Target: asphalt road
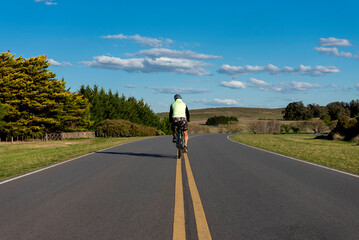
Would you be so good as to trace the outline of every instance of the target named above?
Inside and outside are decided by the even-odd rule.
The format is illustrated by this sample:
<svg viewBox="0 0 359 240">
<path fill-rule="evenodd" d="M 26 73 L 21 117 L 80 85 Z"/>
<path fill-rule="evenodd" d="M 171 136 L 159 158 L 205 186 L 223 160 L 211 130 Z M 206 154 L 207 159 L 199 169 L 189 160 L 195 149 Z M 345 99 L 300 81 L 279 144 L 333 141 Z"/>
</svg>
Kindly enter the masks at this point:
<svg viewBox="0 0 359 240">
<path fill-rule="evenodd" d="M 0 239 L 173 239 L 176 174 L 176 150 L 169 136 L 146 139 L 119 146 L 89 155 L 43 171 L 8 182 L 0 184 Z M 359 239 L 359 178 L 311 165 L 291 159 L 255 149 L 229 141 L 226 134 L 191 136 L 188 157 L 212 239 Z M 194 197 L 189 188 L 188 169 L 183 162 L 182 168 L 186 237 L 190 239 L 197 239 L 198 230 L 195 226 L 199 224 L 194 212 Z"/>
</svg>

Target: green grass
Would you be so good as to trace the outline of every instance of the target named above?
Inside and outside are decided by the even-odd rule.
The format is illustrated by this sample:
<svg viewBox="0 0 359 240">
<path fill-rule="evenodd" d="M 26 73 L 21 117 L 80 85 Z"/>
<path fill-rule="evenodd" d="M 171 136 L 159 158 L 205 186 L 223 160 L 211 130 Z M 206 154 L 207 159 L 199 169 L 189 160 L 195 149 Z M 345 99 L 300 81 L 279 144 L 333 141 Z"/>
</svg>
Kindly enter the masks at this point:
<svg viewBox="0 0 359 240">
<path fill-rule="evenodd" d="M 315 163 L 337 169 L 356 174 L 359 174 L 359 144 L 337 140 L 315 139 L 315 137 L 311 135 L 281 135 L 259 134 L 245 134 L 243 135 L 238 135 L 230 136 L 233 140 L 264 149 L 285 155 Z"/>
<path fill-rule="evenodd" d="M 71 139 L 59 141 L 53 141 L 43 142 L 7 144 L 1 143 L 0 146 L 0 181 L 8 178 L 34 170 L 53 164 L 103 149 L 142 138 L 138 137 L 136 138 L 105 138 L 83 139 Z"/>
</svg>

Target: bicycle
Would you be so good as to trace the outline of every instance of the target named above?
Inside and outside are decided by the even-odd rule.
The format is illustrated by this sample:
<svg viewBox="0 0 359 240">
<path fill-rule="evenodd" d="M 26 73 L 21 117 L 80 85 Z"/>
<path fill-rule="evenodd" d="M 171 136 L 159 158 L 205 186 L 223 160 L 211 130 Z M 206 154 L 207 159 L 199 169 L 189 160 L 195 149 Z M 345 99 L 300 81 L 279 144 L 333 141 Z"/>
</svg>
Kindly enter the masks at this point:
<svg viewBox="0 0 359 240">
<path fill-rule="evenodd" d="M 176 131 L 176 141 L 177 153 L 177 157 L 181 159 L 182 151 L 184 148 L 184 139 L 183 135 L 182 126 L 178 125 Z"/>
</svg>

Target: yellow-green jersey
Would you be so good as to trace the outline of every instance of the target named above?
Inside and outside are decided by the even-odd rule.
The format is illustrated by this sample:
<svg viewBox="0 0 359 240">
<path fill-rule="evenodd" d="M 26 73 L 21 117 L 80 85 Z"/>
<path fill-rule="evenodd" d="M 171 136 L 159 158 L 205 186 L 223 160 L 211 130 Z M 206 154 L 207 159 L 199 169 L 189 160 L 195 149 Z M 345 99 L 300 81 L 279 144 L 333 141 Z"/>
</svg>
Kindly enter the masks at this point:
<svg viewBox="0 0 359 240">
<path fill-rule="evenodd" d="M 172 122 L 172 119 L 175 118 L 186 118 L 187 122 L 191 121 L 190 120 L 190 117 L 188 108 L 186 104 L 180 99 L 176 99 L 174 103 L 171 104 L 169 116 L 169 121 Z"/>
</svg>

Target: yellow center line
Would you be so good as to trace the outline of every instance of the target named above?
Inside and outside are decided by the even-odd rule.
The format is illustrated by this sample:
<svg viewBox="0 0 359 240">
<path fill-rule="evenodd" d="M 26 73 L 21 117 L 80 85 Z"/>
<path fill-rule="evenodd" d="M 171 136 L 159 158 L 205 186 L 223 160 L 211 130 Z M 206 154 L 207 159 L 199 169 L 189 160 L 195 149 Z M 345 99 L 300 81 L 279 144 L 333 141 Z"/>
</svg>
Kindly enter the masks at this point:
<svg viewBox="0 0 359 240">
<path fill-rule="evenodd" d="M 212 239 L 206 218 L 204 210 L 197 187 L 194 178 L 190 165 L 189 160 L 187 153 L 184 153 L 185 164 L 190 192 L 192 200 L 197 230 L 198 240 L 210 240 Z M 184 206 L 183 185 L 182 176 L 181 159 L 177 157 L 176 172 L 175 195 L 174 222 L 173 225 L 173 240 L 178 240 L 176 239 L 185 240 L 186 238 L 185 219 Z M 192 136 L 188 138 L 190 139 L 197 136 Z"/>
<path fill-rule="evenodd" d="M 175 195 L 175 204 L 174 213 L 173 234 L 173 240 L 186 240 L 185 221 L 184 207 L 183 190 L 182 177 L 181 160 L 180 158 L 177 158 L 176 171 Z"/>
<path fill-rule="evenodd" d="M 198 190 L 196 185 L 190 165 L 187 153 L 184 153 L 185 164 L 186 168 L 187 175 L 189 187 L 192 199 L 194 211 L 195 218 L 196 222 L 198 239 L 201 240 L 208 240 L 212 239 L 208 225 L 203 207 Z"/>
</svg>

